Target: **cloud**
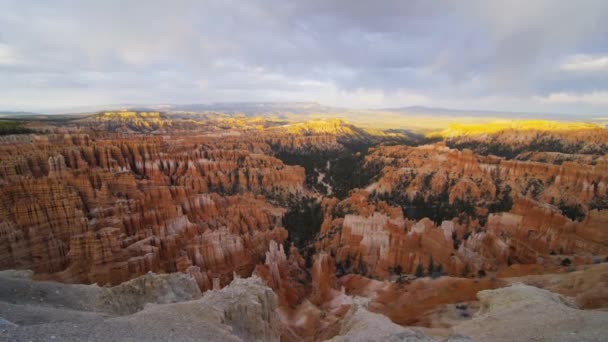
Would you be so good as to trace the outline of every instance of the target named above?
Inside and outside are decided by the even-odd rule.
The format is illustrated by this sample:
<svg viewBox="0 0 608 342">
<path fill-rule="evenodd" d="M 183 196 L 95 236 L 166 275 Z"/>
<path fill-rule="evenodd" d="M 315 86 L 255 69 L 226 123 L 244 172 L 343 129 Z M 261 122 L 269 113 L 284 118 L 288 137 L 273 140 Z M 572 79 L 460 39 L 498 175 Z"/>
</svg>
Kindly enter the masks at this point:
<svg viewBox="0 0 608 342">
<path fill-rule="evenodd" d="M 496 109 L 556 111 L 569 107 L 558 101 L 538 101 L 554 94 L 600 94 L 608 90 L 608 79 L 605 74 L 608 51 L 608 26 L 603 24 L 608 12 L 608 2 L 591 0 L 578 2 L 532 1 L 384 1 L 380 3 L 346 0 L 324 1 L 218 0 L 169 2 L 158 0 L 131 2 L 112 0 L 99 2 L 2 0 L 4 9 L 0 14 L 0 105 L 13 109 L 47 108 L 123 102 L 159 103 L 178 102 L 310 100 L 341 106 L 380 107 L 416 105 L 457 106 L 463 108 L 492 107 Z M 601 101 L 584 102 L 575 111 L 585 113 L 608 109 Z"/>
<path fill-rule="evenodd" d="M 560 65 L 560 69 L 564 71 L 581 72 L 608 72 L 608 56 L 592 56 L 583 54 L 579 54 L 571 57 L 565 62 Z"/>
<path fill-rule="evenodd" d="M 0 65 L 13 65 L 17 64 L 19 59 L 18 58 L 16 54 L 10 46 L 4 44 L 0 44 Z"/>
<path fill-rule="evenodd" d="M 570 93 L 554 93 L 543 97 L 539 97 L 538 100 L 543 103 L 570 104 L 595 105 L 608 105 L 608 91 L 597 91 L 595 92 L 578 94 Z"/>
</svg>

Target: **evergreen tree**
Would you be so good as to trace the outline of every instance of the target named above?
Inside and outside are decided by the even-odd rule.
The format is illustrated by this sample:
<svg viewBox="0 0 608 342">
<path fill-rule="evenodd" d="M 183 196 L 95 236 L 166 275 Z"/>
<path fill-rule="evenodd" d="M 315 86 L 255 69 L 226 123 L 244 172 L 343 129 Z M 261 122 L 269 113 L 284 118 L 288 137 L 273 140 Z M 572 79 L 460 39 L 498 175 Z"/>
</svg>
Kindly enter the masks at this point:
<svg viewBox="0 0 608 342">
<path fill-rule="evenodd" d="M 443 269 L 442 264 L 439 264 L 439 265 L 436 270 L 436 272 L 437 272 L 441 275 L 443 275 Z"/>
<path fill-rule="evenodd" d="M 468 264 L 465 264 L 464 271 L 463 269 L 462 275 L 463 277 L 467 277 L 468 276 L 470 271 L 469 268 Z"/>
<path fill-rule="evenodd" d="M 424 276 L 424 269 L 422 264 L 418 264 L 416 269 L 415 274 L 416 278 L 420 278 Z"/>
<path fill-rule="evenodd" d="M 431 276 L 433 278 L 437 278 L 442 276 L 443 274 L 443 269 L 442 264 L 439 264 L 435 269 Z"/>
<path fill-rule="evenodd" d="M 428 268 L 428 270 L 427 274 L 432 275 L 434 271 L 434 263 L 433 258 L 434 257 L 430 256 Z"/>
</svg>

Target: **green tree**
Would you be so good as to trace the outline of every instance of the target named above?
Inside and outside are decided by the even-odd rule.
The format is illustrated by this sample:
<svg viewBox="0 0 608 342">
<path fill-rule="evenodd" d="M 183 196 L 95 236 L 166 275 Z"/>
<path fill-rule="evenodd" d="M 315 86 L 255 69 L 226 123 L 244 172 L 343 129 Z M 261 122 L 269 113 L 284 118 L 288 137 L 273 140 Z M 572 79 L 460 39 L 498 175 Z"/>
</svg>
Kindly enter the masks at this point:
<svg viewBox="0 0 608 342">
<path fill-rule="evenodd" d="M 463 277 L 467 277 L 468 276 L 470 271 L 469 268 L 468 264 L 465 264 L 465 266 L 463 270 L 462 275 Z"/>
<path fill-rule="evenodd" d="M 320 205 L 315 198 L 309 197 L 305 197 L 291 204 L 289 208 L 283 217 L 282 223 L 289 233 L 288 237 L 285 242 L 285 249 L 288 250 L 292 241 L 297 248 L 301 250 L 314 240 L 315 236 L 319 233 L 321 224 L 323 219 L 322 210 Z"/>
<path fill-rule="evenodd" d="M 393 267 L 388 270 L 391 271 L 396 275 L 400 275 L 402 273 L 402 269 L 401 265 L 397 265 Z"/>
<path fill-rule="evenodd" d="M 415 274 L 416 278 L 420 278 L 424 276 L 424 269 L 422 264 L 418 264 L 416 269 Z"/>
<path fill-rule="evenodd" d="M 573 221 L 581 221 L 585 218 L 586 214 L 583 208 L 580 204 L 568 204 L 563 201 L 565 200 L 561 200 L 558 206 L 560 210 L 561 210 L 563 215 L 567 217 Z"/>
<path fill-rule="evenodd" d="M 433 278 L 441 277 L 443 274 L 443 268 L 442 264 L 439 264 L 435 269 L 434 273 L 433 274 Z"/>
</svg>

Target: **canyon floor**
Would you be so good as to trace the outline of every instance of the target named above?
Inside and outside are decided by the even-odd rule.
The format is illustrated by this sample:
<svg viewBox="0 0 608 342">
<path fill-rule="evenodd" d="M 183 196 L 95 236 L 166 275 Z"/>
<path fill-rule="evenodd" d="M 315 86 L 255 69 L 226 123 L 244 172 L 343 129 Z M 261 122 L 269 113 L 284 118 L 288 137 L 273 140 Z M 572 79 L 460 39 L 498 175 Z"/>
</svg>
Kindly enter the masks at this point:
<svg viewBox="0 0 608 342">
<path fill-rule="evenodd" d="M 299 122 L 268 116 L 253 117 L 215 113 L 118 111 L 66 117 L 20 119 L 0 141 L 0 270 L 0 321 L 0 339 L 20 341 L 208 340 L 313 341 L 469 341 L 602 341 L 608 329 L 608 129 L 592 124 L 560 122 L 525 121 L 456 125 L 427 134 L 407 130 L 362 128 L 340 119 L 321 119 Z"/>
</svg>

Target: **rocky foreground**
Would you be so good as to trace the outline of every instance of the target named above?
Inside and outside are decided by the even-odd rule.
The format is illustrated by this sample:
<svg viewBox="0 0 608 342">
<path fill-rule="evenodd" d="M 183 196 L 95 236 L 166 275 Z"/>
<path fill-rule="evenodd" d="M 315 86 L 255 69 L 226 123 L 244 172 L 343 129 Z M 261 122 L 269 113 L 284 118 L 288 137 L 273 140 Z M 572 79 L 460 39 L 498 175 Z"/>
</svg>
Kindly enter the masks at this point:
<svg viewBox="0 0 608 342">
<path fill-rule="evenodd" d="M 30 271 L 2 271 L 0 275 L 0 339 L 6 341 L 222 341 L 274 341 L 294 339 L 280 323 L 277 296 L 257 275 L 246 279 L 236 278 L 223 289 L 209 291 L 202 295 L 193 277 L 180 274 L 158 275 L 151 273 L 116 286 L 107 288 L 94 285 L 74 285 L 32 280 Z M 608 311 L 579 310 L 569 298 L 535 287 L 518 283 L 501 289 L 481 291 L 478 295 L 480 309 L 471 319 L 455 325 L 448 337 L 440 337 L 446 333 L 429 329 L 422 330 L 397 325 L 385 316 L 369 311 L 369 298 L 353 297 L 346 316 L 340 323 L 339 333 L 331 341 L 553 341 L 603 341 L 607 333 Z"/>
</svg>

